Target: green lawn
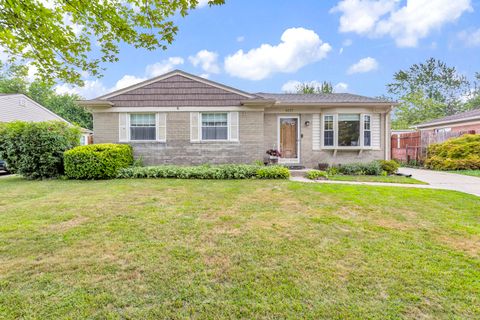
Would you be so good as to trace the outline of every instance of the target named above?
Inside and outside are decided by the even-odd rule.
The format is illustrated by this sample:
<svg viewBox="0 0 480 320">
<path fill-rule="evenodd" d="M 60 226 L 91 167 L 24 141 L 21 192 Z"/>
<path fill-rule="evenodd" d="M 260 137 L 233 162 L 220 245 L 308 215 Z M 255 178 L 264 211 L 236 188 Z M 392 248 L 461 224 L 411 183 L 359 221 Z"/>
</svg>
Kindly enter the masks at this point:
<svg viewBox="0 0 480 320">
<path fill-rule="evenodd" d="M 347 181 L 370 182 L 379 182 L 390 183 L 413 184 L 427 184 L 427 183 L 411 178 L 403 176 L 394 176 L 396 175 L 388 176 L 380 176 L 358 175 L 335 175 L 327 177 L 329 180 L 342 181 Z"/>
<path fill-rule="evenodd" d="M 423 189 L 302 183 L 286 181 L 116 180 L 108 181 L 26 181 L 13 177 L 0 180 L 0 319 L 270 319 L 405 319 L 480 319 L 480 198 L 452 191 Z"/>
<path fill-rule="evenodd" d="M 460 174 L 467 175 L 471 176 L 480 177 L 480 170 L 457 170 L 453 171 L 448 171 L 448 172 Z"/>
</svg>

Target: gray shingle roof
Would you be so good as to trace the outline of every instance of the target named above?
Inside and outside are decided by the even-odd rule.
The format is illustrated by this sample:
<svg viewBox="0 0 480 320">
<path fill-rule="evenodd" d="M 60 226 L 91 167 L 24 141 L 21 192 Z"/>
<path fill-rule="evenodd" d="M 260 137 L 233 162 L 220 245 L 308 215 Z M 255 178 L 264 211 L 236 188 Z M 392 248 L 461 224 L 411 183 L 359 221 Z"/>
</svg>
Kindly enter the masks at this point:
<svg viewBox="0 0 480 320">
<path fill-rule="evenodd" d="M 382 104 L 389 103 L 395 104 L 391 102 L 374 98 L 363 96 L 346 93 L 317 94 L 290 94 L 268 93 L 256 93 L 256 95 L 262 98 L 267 99 L 272 99 L 282 103 L 384 103 Z"/>
<path fill-rule="evenodd" d="M 480 118 L 480 108 L 461 113 L 441 118 L 436 119 L 417 125 L 417 127 L 423 127 L 436 124 L 436 123 L 453 122 L 458 122 L 469 118 L 476 117 Z"/>
</svg>

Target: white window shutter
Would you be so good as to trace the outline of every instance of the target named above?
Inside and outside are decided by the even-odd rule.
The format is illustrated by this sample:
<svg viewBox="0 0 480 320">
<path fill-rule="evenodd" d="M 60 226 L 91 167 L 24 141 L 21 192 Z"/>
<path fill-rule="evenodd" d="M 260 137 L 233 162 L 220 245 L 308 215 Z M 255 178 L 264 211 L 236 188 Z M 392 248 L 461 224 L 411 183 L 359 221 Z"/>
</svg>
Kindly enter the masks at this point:
<svg viewBox="0 0 480 320">
<path fill-rule="evenodd" d="M 312 150 L 320 150 L 321 148 L 321 131 L 320 114 L 313 114 L 312 119 Z"/>
<path fill-rule="evenodd" d="M 374 113 L 376 114 L 371 114 L 371 144 L 372 148 L 378 149 L 380 148 L 381 134 L 381 118 L 379 113 Z"/>
<path fill-rule="evenodd" d="M 199 133 L 199 123 L 200 113 L 198 112 L 191 112 L 190 115 L 190 140 L 193 141 L 198 141 L 200 140 Z"/>
<path fill-rule="evenodd" d="M 234 141 L 238 141 L 239 139 L 239 112 L 230 112 L 229 115 L 229 131 L 230 135 L 229 140 Z"/>
<path fill-rule="evenodd" d="M 119 113 L 119 142 L 127 142 L 128 140 L 128 113 Z"/>
<path fill-rule="evenodd" d="M 165 113 L 158 113 L 156 114 L 157 132 L 157 140 L 163 142 L 167 141 L 166 140 L 166 120 L 167 114 Z"/>
</svg>

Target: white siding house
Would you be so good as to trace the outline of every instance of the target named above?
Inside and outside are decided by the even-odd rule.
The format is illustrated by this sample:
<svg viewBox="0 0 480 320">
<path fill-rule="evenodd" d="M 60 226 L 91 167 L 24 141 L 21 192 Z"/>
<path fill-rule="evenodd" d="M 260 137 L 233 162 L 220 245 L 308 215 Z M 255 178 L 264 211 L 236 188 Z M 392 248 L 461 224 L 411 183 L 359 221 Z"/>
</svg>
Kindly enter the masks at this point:
<svg viewBox="0 0 480 320">
<path fill-rule="evenodd" d="M 55 121 L 62 121 L 71 124 L 69 122 L 23 94 L 0 94 L 0 122 L 6 122 L 21 121 L 32 122 Z M 81 145 L 86 144 L 90 141 L 89 137 L 92 135 L 92 131 L 82 128 Z"/>
</svg>

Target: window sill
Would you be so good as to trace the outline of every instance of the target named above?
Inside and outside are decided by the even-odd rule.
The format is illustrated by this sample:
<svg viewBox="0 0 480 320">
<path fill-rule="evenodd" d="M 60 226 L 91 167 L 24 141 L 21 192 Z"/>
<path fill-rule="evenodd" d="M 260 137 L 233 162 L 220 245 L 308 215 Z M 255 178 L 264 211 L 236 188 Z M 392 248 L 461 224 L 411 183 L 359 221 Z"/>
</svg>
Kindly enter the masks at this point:
<svg viewBox="0 0 480 320">
<path fill-rule="evenodd" d="M 166 141 L 164 140 L 131 140 L 127 141 L 123 141 L 126 143 L 134 144 L 149 143 L 166 143 Z"/>
<path fill-rule="evenodd" d="M 191 141 L 191 143 L 198 144 L 238 144 L 241 142 L 237 140 L 200 140 L 198 141 Z"/>
<path fill-rule="evenodd" d="M 362 146 L 354 147 L 336 147 L 322 146 L 322 149 L 325 150 L 332 150 L 349 151 L 368 150 L 381 150 L 380 148 L 368 147 L 360 147 Z"/>
</svg>

